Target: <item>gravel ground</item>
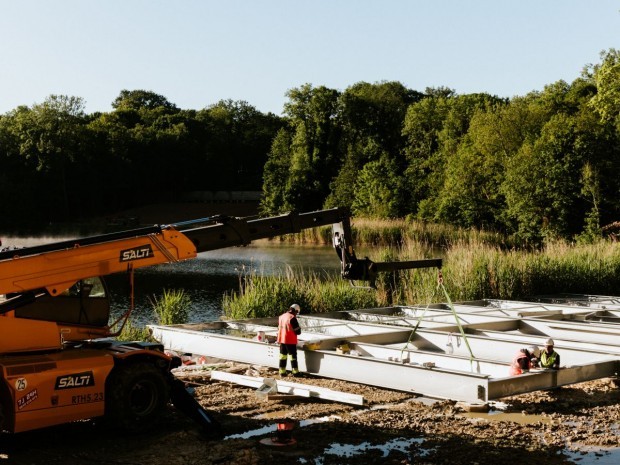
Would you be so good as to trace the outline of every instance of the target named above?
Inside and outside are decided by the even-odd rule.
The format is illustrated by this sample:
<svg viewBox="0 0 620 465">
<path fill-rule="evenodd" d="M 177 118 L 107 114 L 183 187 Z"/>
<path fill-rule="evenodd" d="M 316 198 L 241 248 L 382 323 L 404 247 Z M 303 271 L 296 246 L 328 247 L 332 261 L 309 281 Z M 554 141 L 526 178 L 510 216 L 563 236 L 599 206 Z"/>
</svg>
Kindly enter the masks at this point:
<svg viewBox="0 0 620 465">
<path fill-rule="evenodd" d="M 310 376 L 293 380 L 299 383 L 316 385 L 338 391 L 363 395 L 368 404 L 362 407 L 313 398 L 266 400 L 256 395 L 256 389 L 220 381 L 211 381 L 208 376 L 187 376 L 179 374 L 195 391 L 196 398 L 222 425 L 225 440 L 213 440 L 204 436 L 198 426 L 171 406 L 162 421 L 149 432 L 129 436 L 108 429 L 96 421 L 87 421 L 20 434 L 1 436 L 0 463 L 35 464 L 121 464 L 125 465 L 148 464 L 161 465 L 192 464 L 314 464 L 319 465 L 378 464 L 591 464 L 618 463 L 620 456 L 614 448 L 620 448 L 620 391 L 613 380 L 607 379 L 501 399 L 489 413 L 467 412 L 466 406 L 450 401 L 429 401 L 410 394 Z M 276 423 L 285 419 L 295 420 L 292 434 L 295 444 L 281 446 L 273 444 Z M 247 374 L 278 377 L 273 370 L 252 367 Z M 244 373 L 247 366 L 230 364 L 218 369 Z"/>
</svg>

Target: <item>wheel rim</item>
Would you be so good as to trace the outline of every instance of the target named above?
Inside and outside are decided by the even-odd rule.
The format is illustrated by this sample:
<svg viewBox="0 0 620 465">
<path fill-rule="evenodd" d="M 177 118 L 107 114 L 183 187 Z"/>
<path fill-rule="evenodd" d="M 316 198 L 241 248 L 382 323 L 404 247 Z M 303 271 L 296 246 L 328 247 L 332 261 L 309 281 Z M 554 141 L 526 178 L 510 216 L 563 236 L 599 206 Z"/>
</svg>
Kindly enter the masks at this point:
<svg viewBox="0 0 620 465">
<path fill-rule="evenodd" d="M 137 416 L 146 416 L 155 409 L 158 404 L 159 397 L 157 387 L 154 382 L 147 380 L 142 380 L 133 386 L 130 396 L 130 408 L 133 414 Z"/>
</svg>

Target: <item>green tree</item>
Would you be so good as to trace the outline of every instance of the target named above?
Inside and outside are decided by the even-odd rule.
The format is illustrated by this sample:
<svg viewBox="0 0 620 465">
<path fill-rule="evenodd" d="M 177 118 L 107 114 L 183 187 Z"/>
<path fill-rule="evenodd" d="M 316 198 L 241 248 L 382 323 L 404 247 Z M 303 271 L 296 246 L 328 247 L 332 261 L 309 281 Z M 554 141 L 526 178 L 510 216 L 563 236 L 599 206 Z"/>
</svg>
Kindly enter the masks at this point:
<svg viewBox="0 0 620 465">
<path fill-rule="evenodd" d="M 590 163 L 586 162 L 582 168 L 581 179 L 581 193 L 584 197 L 592 206 L 585 216 L 584 230 L 580 237 L 584 242 L 592 242 L 600 238 L 602 233 L 600 221 L 601 214 L 600 209 L 601 194 L 599 172 L 595 169 L 593 169 Z"/>
<path fill-rule="evenodd" d="M 95 178 L 91 179 L 90 192 L 91 205 L 95 212 L 105 214 L 130 208 L 134 195 L 135 183 L 132 179 L 136 170 L 132 163 L 131 156 L 133 142 L 131 132 L 117 112 L 97 114 L 88 124 L 87 129 L 90 135 L 91 145 L 88 150 L 91 155 L 91 164 L 90 169 L 99 174 Z"/>
<path fill-rule="evenodd" d="M 261 199 L 260 208 L 261 213 L 266 214 L 274 214 L 286 211 L 287 207 L 285 200 L 285 196 L 286 186 L 284 182 L 288 177 L 290 165 L 290 150 L 291 140 L 289 132 L 285 129 L 281 129 L 275 137 L 264 168 L 263 183 L 263 194 Z"/>
<path fill-rule="evenodd" d="M 517 235 L 524 240 L 537 244 L 542 239 L 565 237 L 569 232 L 571 217 L 575 212 L 576 202 L 580 195 L 579 179 L 582 163 L 582 155 L 575 145 L 577 134 L 574 120 L 567 115 L 559 114 L 553 116 L 543 129 L 540 138 L 533 144 L 525 144 L 517 155 L 508 161 L 505 182 L 503 186 L 507 204 L 507 215 L 517 223 Z"/>
<path fill-rule="evenodd" d="M 272 114 L 265 115 L 244 101 L 223 100 L 199 112 L 198 117 L 204 124 L 205 135 L 203 144 L 204 169 L 214 174 L 210 183 L 210 189 L 253 190 L 261 189 L 263 171 L 271 145 L 278 131 L 284 124 L 283 119 Z"/>
<path fill-rule="evenodd" d="M 6 232 L 12 228 L 29 223 L 34 217 L 41 216 L 40 212 L 41 204 L 37 204 L 36 163 L 33 159 L 27 160 L 21 153 L 20 141 L 22 137 L 22 125 L 24 118 L 22 114 L 30 112 L 28 107 L 22 106 L 0 117 L 0 172 L 0 195 L 3 200 L 0 204 L 0 217 L 4 219 L 2 223 Z M 9 200 L 15 197 L 15 192 L 19 192 L 19 202 Z M 24 190 L 24 186 L 32 187 Z"/>
<path fill-rule="evenodd" d="M 346 89 L 340 99 L 340 119 L 343 131 L 341 145 L 343 154 L 338 173 L 331 182 L 331 192 L 325 203 L 326 206 L 340 205 L 351 206 L 356 195 L 355 186 L 358 174 L 367 163 L 385 156 L 398 166 L 398 170 L 403 170 L 406 164 L 402 154 L 405 139 L 402 133 L 402 125 L 408 106 L 422 98 L 420 93 L 407 88 L 399 82 L 391 81 L 384 81 L 375 83 L 360 82 Z M 403 209 L 404 202 L 402 198 L 396 203 Z M 394 194 L 401 195 L 402 190 Z"/>
<path fill-rule="evenodd" d="M 355 185 L 360 170 L 363 165 L 362 159 L 367 158 L 364 154 L 364 150 L 348 146 L 342 165 L 330 185 L 330 192 L 324 203 L 326 208 L 345 206 L 350 208 L 355 197 Z"/>
<path fill-rule="evenodd" d="M 138 112 L 146 110 L 153 110 L 162 109 L 173 112 L 178 111 L 178 107 L 169 101 L 163 96 L 152 91 L 140 90 L 126 90 L 121 90 L 121 91 L 118 97 L 113 101 L 112 106 L 116 111 L 134 111 Z"/>
<path fill-rule="evenodd" d="M 384 81 L 376 83 L 359 82 L 347 88 L 340 98 L 342 123 L 346 142 L 350 144 L 361 142 L 361 147 L 372 141 L 392 157 L 396 159 L 402 148 L 405 140 L 402 134 L 403 122 L 409 106 L 423 97 L 421 93 L 407 89 L 401 82 L 389 81 Z M 372 160 L 363 160 L 364 163 Z"/>
<path fill-rule="evenodd" d="M 420 203 L 429 198 L 432 192 L 437 192 L 443 183 L 443 164 L 438 153 L 440 141 L 439 136 L 444 124 L 448 110 L 445 97 L 434 97 L 430 96 L 418 102 L 413 104 L 408 109 L 404 121 L 403 134 L 406 139 L 404 151 L 407 161 L 407 166 L 405 170 L 406 183 L 405 187 L 408 192 L 410 211 L 418 214 Z"/>
<path fill-rule="evenodd" d="M 397 172 L 398 168 L 394 160 L 385 153 L 379 160 L 371 161 L 366 164 L 360 172 L 355 185 L 355 197 L 352 204 L 352 210 L 355 215 L 377 218 L 394 218 L 399 215 L 400 207 L 399 203 L 400 179 Z"/>
<path fill-rule="evenodd" d="M 497 227 L 495 221 L 498 197 L 497 186 L 492 182 L 495 172 L 490 166 L 495 159 L 486 159 L 480 152 L 476 151 L 475 145 L 470 143 L 462 143 L 456 154 L 448 159 L 444 176 L 444 183 L 437 198 L 433 203 L 435 210 L 433 218 L 436 221 L 467 227 Z"/>
<path fill-rule="evenodd" d="M 292 89 L 287 94 L 289 101 L 285 104 L 284 111 L 288 118 L 289 130 L 291 134 L 289 151 L 290 169 L 287 178 L 282 180 L 285 186 L 282 205 L 277 209 L 298 210 L 304 211 L 321 208 L 328 193 L 331 180 L 336 174 L 339 166 L 338 145 L 340 128 L 336 121 L 337 116 L 339 92 L 322 86 L 315 88 L 308 83 L 298 88 Z"/>
<path fill-rule="evenodd" d="M 71 176 L 71 169 L 77 164 L 84 164 L 87 160 L 84 151 L 86 118 L 83 110 L 84 104 L 82 98 L 59 95 L 51 95 L 43 103 L 33 105 L 32 108 L 21 107 L 9 115 L 9 131 L 13 131 L 12 140 L 16 145 L 16 151 L 26 164 L 34 167 L 37 172 L 35 184 L 30 187 L 41 193 L 39 206 L 43 218 L 58 220 L 81 213 L 72 210 L 71 200 L 79 201 L 79 184 L 87 181 L 80 177 Z"/>
<path fill-rule="evenodd" d="M 456 198 L 463 193 L 458 182 L 447 178 L 450 174 L 447 169 L 463 164 L 459 160 L 459 147 L 470 129 L 470 125 L 476 114 L 505 104 L 505 100 L 486 94 L 457 95 L 447 89 L 441 88 L 437 90 L 427 89 L 428 97 L 410 107 L 406 117 L 403 131 L 408 141 L 405 151 L 408 163 L 405 174 L 409 213 L 415 214 L 419 217 L 436 220 L 446 214 L 452 216 L 456 205 L 461 199 Z M 458 217 L 459 221 L 474 222 L 471 212 Z M 475 156 L 476 149 L 460 151 L 462 155 Z M 456 176 L 462 169 L 466 164 L 457 169 Z"/>
<path fill-rule="evenodd" d="M 437 200 L 423 204 L 427 209 L 432 206 L 429 213 L 421 212 L 425 217 L 431 212 L 433 219 L 469 227 L 476 226 L 484 226 L 498 229 L 502 228 L 502 214 L 505 208 L 501 186 L 504 181 L 506 162 L 518 152 L 524 141 L 530 138 L 535 139 L 541 129 L 533 122 L 539 117 L 535 106 L 531 107 L 527 99 L 515 99 L 509 105 L 500 99 L 488 98 L 469 100 L 474 105 L 466 105 L 467 112 L 457 110 L 457 115 L 465 114 L 460 124 L 451 124 L 457 128 L 449 132 L 455 135 L 443 137 L 440 148 L 445 155 L 443 156 L 445 169 L 442 185 Z M 454 118 L 451 110 L 445 121 Z M 526 121 L 530 121 L 532 127 L 527 130 Z M 443 129 L 441 137 L 447 132 Z M 453 153 L 455 143 L 456 139 L 456 149 Z M 468 122 L 467 115 L 471 116 Z"/>
<path fill-rule="evenodd" d="M 590 74 L 594 81 L 597 89 L 596 95 L 593 96 L 590 103 L 600 116 L 603 121 L 615 124 L 616 130 L 620 132 L 620 51 L 613 49 L 601 53 L 601 57 L 602 63 L 592 66 L 584 72 L 586 75 Z"/>
</svg>

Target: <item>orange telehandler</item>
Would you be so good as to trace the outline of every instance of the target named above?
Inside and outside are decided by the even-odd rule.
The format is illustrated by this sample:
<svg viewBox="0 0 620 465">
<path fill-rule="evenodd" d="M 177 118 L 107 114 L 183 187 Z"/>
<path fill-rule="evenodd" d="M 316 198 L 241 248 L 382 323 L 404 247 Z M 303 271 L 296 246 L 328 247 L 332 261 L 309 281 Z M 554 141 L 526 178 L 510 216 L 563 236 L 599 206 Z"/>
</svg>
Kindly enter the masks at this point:
<svg viewBox="0 0 620 465">
<path fill-rule="evenodd" d="M 169 402 L 201 424 L 208 434 L 219 434 L 219 426 L 170 371 L 181 364 L 179 358 L 164 354 L 161 344 L 141 342 L 121 342 L 116 339 L 130 312 L 109 325 L 110 307 L 106 286 L 102 276 L 128 271 L 132 280 L 134 269 L 195 258 L 200 252 L 248 244 L 258 239 L 269 238 L 329 224 L 333 225 L 334 246 L 342 263 L 342 277 L 351 281 L 360 280 L 373 282 L 377 272 L 408 268 L 441 267 L 441 260 L 435 259 L 406 262 L 378 263 L 356 257 L 352 245 L 349 213 L 347 209 L 338 208 L 300 214 L 292 213 L 266 218 L 250 219 L 218 216 L 160 226 L 154 226 L 25 248 L 0 251 L 0 312 L 0 431 L 21 432 L 86 419 L 102 417 L 125 431 L 139 431 L 155 421 Z"/>
</svg>

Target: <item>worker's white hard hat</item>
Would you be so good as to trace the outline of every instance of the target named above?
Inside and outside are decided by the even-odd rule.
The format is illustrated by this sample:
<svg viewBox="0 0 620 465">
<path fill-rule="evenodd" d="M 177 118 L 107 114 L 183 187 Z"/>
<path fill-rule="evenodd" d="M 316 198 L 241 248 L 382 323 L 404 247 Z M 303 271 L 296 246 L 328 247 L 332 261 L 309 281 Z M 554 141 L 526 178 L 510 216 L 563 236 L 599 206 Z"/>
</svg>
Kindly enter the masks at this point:
<svg viewBox="0 0 620 465">
<path fill-rule="evenodd" d="M 546 346 L 554 346 L 554 342 L 552 338 L 548 338 L 545 343 Z"/>
<path fill-rule="evenodd" d="M 294 310 L 295 310 L 296 313 L 299 313 L 301 309 L 299 305 L 297 304 L 293 304 L 289 307 Z"/>
<path fill-rule="evenodd" d="M 540 353 L 539 348 L 535 346 L 531 346 L 527 349 L 530 354 L 535 357 L 538 358 L 538 357 Z"/>
</svg>

